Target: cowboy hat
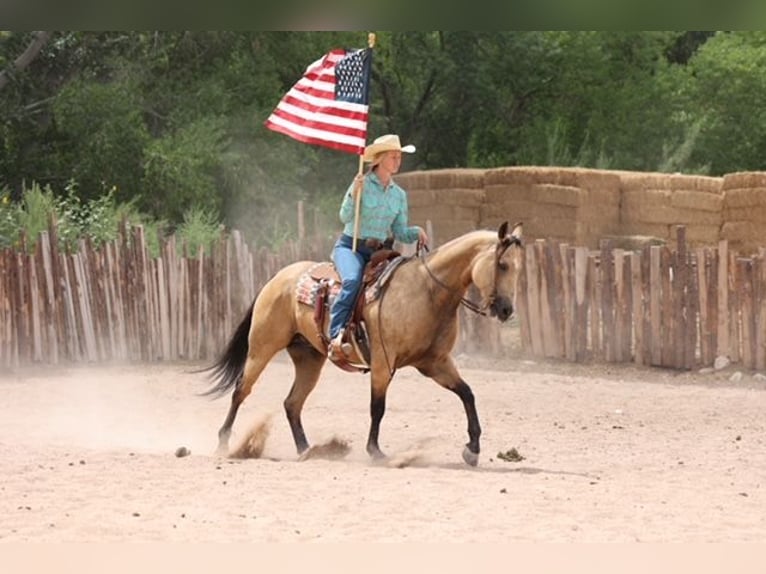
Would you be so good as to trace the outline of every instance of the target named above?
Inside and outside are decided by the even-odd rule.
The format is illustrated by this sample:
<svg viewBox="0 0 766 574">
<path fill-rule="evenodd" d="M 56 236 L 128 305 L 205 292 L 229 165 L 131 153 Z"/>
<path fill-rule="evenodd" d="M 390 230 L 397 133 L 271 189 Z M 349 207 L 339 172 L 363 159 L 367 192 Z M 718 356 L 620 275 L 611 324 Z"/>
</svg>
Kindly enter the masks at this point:
<svg viewBox="0 0 766 574">
<path fill-rule="evenodd" d="M 381 153 L 388 151 L 400 151 L 406 153 L 413 153 L 416 149 L 414 145 L 410 144 L 401 147 L 399 136 L 394 134 L 386 134 L 375 139 L 373 143 L 367 146 L 364 153 L 364 161 L 376 163 L 376 160 Z"/>
</svg>

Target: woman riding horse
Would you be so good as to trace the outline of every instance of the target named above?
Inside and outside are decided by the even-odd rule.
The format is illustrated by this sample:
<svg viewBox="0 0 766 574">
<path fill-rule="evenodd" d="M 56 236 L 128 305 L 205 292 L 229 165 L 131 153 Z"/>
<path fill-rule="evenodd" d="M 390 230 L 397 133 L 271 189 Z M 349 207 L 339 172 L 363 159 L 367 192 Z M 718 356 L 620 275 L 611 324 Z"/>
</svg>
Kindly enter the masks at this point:
<svg viewBox="0 0 766 574">
<path fill-rule="evenodd" d="M 507 221 L 495 231 L 473 231 L 446 243 L 422 258 L 414 257 L 397 266 L 380 298 L 365 305 L 364 316 L 370 343 L 371 420 L 366 450 L 374 458 L 384 457 L 378 442 L 380 424 L 385 412 L 387 390 L 397 368 L 412 366 L 458 396 L 463 403 L 468 424 L 468 442 L 462 452 L 466 464 L 476 465 L 479 457 L 481 430 L 472 391 L 460 375 L 450 354 L 458 335 L 458 308 L 463 303 L 503 321 L 512 316 L 518 275 L 522 265 L 524 250 L 521 243 L 521 225 L 517 224 L 509 234 Z M 300 419 L 304 403 L 316 385 L 327 357 L 323 340 L 314 320 L 314 308 L 297 301 L 296 287 L 315 262 L 303 260 L 284 267 L 263 287 L 233 335 L 221 357 L 210 368 L 215 385 L 206 393 L 220 395 L 233 389 L 231 404 L 226 418 L 219 431 L 219 452 L 227 455 L 229 437 L 238 410 L 269 361 L 281 350 L 286 349 L 295 366 L 295 378 L 284 405 L 298 454 L 310 448 Z M 475 286 L 482 302 L 477 306 L 464 297 L 471 284 Z"/>
</svg>

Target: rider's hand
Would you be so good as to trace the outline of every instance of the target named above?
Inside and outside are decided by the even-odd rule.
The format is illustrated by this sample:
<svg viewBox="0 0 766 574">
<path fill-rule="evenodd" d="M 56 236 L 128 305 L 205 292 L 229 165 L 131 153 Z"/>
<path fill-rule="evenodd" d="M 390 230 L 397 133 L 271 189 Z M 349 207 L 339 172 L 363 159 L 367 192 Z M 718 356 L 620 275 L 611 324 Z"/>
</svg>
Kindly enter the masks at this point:
<svg viewBox="0 0 766 574">
<path fill-rule="evenodd" d="M 418 236 L 418 242 L 422 245 L 427 245 L 428 243 L 428 237 L 425 231 L 422 227 L 419 227 Z"/>
<path fill-rule="evenodd" d="M 353 181 L 353 185 L 352 198 L 356 200 L 358 194 L 363 191 L 364 174 L 357 174 Z"/>
</svg>

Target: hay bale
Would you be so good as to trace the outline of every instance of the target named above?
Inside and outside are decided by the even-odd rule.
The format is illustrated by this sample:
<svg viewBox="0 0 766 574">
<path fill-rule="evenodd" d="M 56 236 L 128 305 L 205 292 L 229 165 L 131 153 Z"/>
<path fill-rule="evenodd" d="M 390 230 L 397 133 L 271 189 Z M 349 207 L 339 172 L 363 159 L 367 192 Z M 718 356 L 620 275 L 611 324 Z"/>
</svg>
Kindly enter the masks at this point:
<svg viewBox="0 0 766 574">
<path fill-rule="evenodd" d="M 509 198 L 568 205 L 579 207 L 587 206 L 595 202 L 619 205 L 619 190 L 585 189 L 580 187 L 548 183 L 505 183 L 501 184 L 487 185 L 485 199 L 487 203 L 493 203 L 502 202 Z"/>
<path fill-rule="evenodd" d="M 411 208 L 414 207 L 430 207 L 435 203 L 434 192 L 427 189 L 418 188 L 414 189 L 407 189 L 408 206 Z"/>
<path fill-rule="evenodd" d="M 724 223 L 721 228 L 721 239 L 730 241 L 759 240 L 763 238 L 763 226 L 754 222 L 748 221 L 730 221 Z"/>
<path fill-rule="evenodd" d="M 513 167 L 498 168 L 487 170 L 485 174 L 485 185 L 522 184 L 530 185 L 543 183 L 570 186 L 577 186 L 577 168 L 542 167 L 534 166 L 517 166 Z"/>
<path fill-rule="evenodd" d="M 757 222 L 762 224 L 766 223 L 766 202 L 765 204 L 746 207 L 740 207 L 734 208 L 728 207 L 723 210 L 723 220 L 731 222 L 738 221 L 750 221 Z"/>
<path fill-rule="evenodd" d="M 595 203 L 602 205 L 610 205 L 619 207 L 621 200 L 621 192 L 617 189 L 592 189 L 581 187 L 581 189 L 587 197 L 586 206 Z"/>
<path fill-rule="evenodd" d="M 620 186 L 621 182 L 619 175 L 609 170 L 581 169 L 576 172 L 578 187 L 590 193 L 595 192 L 601 192 L 615 197 L 614 201 L 619 201 Z"/>
<path fill-rule="evenodd" d="M 710 203 L 700 201 L 699 205 L 709 208 L 716 203 L 718 196 L 707 194 L 696 194 L 696 192 L 673 192 L 669 190 L 652 188 L 644 190 L 631 190 L 623 192 L 623 199 L 620 216 L 622 222 L 637 221 L 641 222 L 665 224 L 721 224 L 721 211 L 717 209 L 707 210 L 693 209 L 683 203 L 690 200 L 695 194 L 707 196 Z M 678 202 L 683 205 L 674 205 L 674 197 L 679 194 Z"/>
<path fill-rule="evenodd" d="M 433 170 L 428 172 L 428 188 L 437 190 L 442 189 L 462 188 L 473 189 L 484 189 L 484 178 L 486 170 L 482 169 L 466 169 L 453 169 Z"/>
<path fill-rule="evenodd" d="M 678 208 L 714 212 L 720 214 L 723 207 L 723 195 L 711 193 L 705 191 L 689 190 L 676 190 L 671 193 L 670 198 L 671 205 Z"/>
<path fill-rule="evenodd" d="M 667 174 L 655 173 L 633 172 L 624 172 L 620 172 L 621 188 L 623 192 L 628 191 L 643 191 L 648 189 L 663 190 L 668 190 L 669 186 L 669 182 Z"/>
<path fill-rule="evenodd" d="M 485 197 L 486 193 L 484 189 L 453 188 L 437 189 L 432 188 L 430 191 L 433 195 L 434 203 L 438 205 L 456 205 L 464 207 L 477 209 L 485 203 Z"/>
<path fill-rule="evenodd" d="M 663 224 L 640 221 L 623 221 L 620 230 L 622 234 L 629 235 L 645 235 L 660 238 L 658 239 L 667 240 L 671 239 L 670 226 L 667 224 Z"/>
<path fill-rule="evenodd" d="M 428 189 L 428 183 L 429 171 L 412 171 L 410 172 L 404 172 L 397 174 L 394 178 L 397 184 L 409 192 L 409 191 L 417 189 Z"/>
<path fill-rule="evenodd" d="M 596 202 L 589 206 L 578 209 L 578 218 L 586 222 L 603 226 L 619 226 L 620 220 L 620 209 L 619 205 L 603 205 Z"/>
<path fill-rule="evenodd" d="M 554 184 L 537 184 L 531 187 L 532 200 L 537 202 L 550 204 L 579 207 L 585 204 L 587 197 L 587 193 L 577 187 Z"/>
<path fill-rule="evenodd" d="M 509 199 L 516 200 L 532 200 L 533 194 L 533 186 L 536 184 L 522 183 L 503 183 L 499 184 L 486 185 L 485 190 L 484 201 L 488 204 L 499 204 Z"/>
<path fill-rule="evenodd" d="M 670 198 L 670 194 L 669 190 L 650 188 L 634 189 L 622 191 L 622 212 L 639 210 L 644 206 L 649 204 L 654 206 L 669 207 L 671 202 Z"/>
<path fill-rule="evenodd" d="M 766 188 L 766 172 L 737 172 L 728 174 L 723 176 L 722 191 L 727 194 L 729 190 L 736 189 L 759 188 Z"/>
<path fill-rule="evenodd" d="M 459 205 L 451 205 L 438 203 L 428 209 L 429 218 L 433 221 L 468 221 L 473 223 L 473 225 L 478 225 L 480 218 L 480 210 L 468 207 L 463 207 Z"/>
<path fill-rule="evenodd" d="M 648 203 L 642 204 L 633 204 L 629 206 L 623 206 L 621 212 L 622 222 L 642 222 L 662 224 L 678 224 L 681 220 L 682 214 L 682 210 L 659 204 Z"/>
<path fill-rule="evenodd" d="M 440 221 L 434 221 L 433 228 L 432 247 L 436 247 L 445 243 L 466 233 L 477 229 L 477 225 L 470 221 L 456 221 L 442 220 Z M 493 228 L 497 229 L 497 225 Z"/>
<path fill-rule="evenodd" d="M 558 218 L 559 219 L 577 219 L 577 209 L 566 205 L 557 205 L 540 203 L 532 201 L 526 201 L 520 200 L 516 201 L 508 200 L 501 203 L 483 205 L 479 211 L 479 223 L 482 224 L 489 217 L 493 214 L 504 215 L 513 220 L 520 220 L 525 222 L 534 219 Z"/>
<path fill-rule="evenodd" d="M 744 254 L 756 252 L 764 243 L 762 233 L 763 225 L 752 222 L 741 221 L 735 222 L 725 222 L 721 229 L 720 238 L 729 242 L 732 251 Z"/>
<path fill-rule="evenodd" d="M 646 246 L 659 245 L 666 245 L 666 239 L 647 235 L 607 235 L 603 235 L 601 239 L 608 240 L 612 242 L 615 248 L 633 251 L 639 251 Z"/>
<path fill-rule="evenodd" d="M 528 220 L 524 220 L 524 234 L 527 240 L 536 239 L 545 239 L 575 244 L 579 244 L 584 241 L 582 229 L 584 224 L 571 218 L 555 218 L 551 217 L 546 219 L 534 218 Z"/>
<path fill-rule="evenodd" d="M 638 172 L 618 171 L 623 191 L 628 190 L 637 190 L 649 188 L 664 189 L 671 191 L 684 190 L 692 190 L 718 194 L 722 194 L 722 178 L 715 177 L 654 172 Z"/>
<path fill-rule="evenodd" d="M 734 188 L 725 190 L 723 202 L 724 209 L 731 208 L 754 206 L 766 204 L 766 187 L 752 187 L 750 188 Z"/>
<path fill-rule="evenodd" d="M 685 225 L 687 242 L 692 246 L 714 245 L 717 244 L 720 239 L 720 234 L 721 226 L 718 224 L 714 225 L 698 224 L 693 223 Z"/>
</svg>

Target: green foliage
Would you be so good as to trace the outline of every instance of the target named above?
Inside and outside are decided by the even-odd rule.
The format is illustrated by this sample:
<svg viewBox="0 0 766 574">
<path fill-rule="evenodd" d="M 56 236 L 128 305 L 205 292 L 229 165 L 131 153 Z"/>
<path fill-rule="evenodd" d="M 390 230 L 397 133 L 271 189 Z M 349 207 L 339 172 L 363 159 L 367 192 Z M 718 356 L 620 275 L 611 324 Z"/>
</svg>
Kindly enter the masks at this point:
<svg viewBox="0 0 766 574">
<path fill-rule="evenodd" d="M 14 246 L 18 239 L 18 213 L 17 215 L 18 208 L 13 203 L 11 199 L 11 192 L 6 186 L 0 189 L 0 249 L 8 248 Z"/>
<path fill-rule="evenodd" d="M 17 229 L 25 232 L 30 247 L 35 245 L 39 233 L 47 229 L 50 217 L 56 213 L 56 200 L 49 187 L 41 188 L 37 183 L 33 183 L 31 187 L 23 194 L 21 204 L 15 213 Z M 20 236 L 15 239 L 14 244 L 20 240 Z"/>
<path fill-rule="evenodd" d="M 663 148 L 663 156 L 657 171 L 664 172 L 679 172 L 683 169 L 688 173 L 697 173 L 703 175 L 709 173 L 710 166 L 706 165 L 694 168 L 691 158 L 695 150 L 704 120 L 700 119 L 690 126 L 683 139 L 678 145 L 674 147 L 666 144 Z"/>
<path fill-rule="evenodd" d="M 57 96 L 53 107 L 59 132 L 63 140 L 59 145 L 59 162 L 73 180 L 79 181 L 79 194 L 86 199 L 95 198 L 114 189 L 120 200 L 127 200 L 140 190 L 142 159 L 145 148 L 149 143 L 149 136 L 143 121 L 141 103 L 133 86 L 126 82 L 105 83 L 82 80 L 69 82 Z"/>
<path fill-rule="evenodd" d="M 201 209 L 218 210 L 221 200 L 218 193 L 217 176 L 220 171 L 225 137 L 224 120 L 216 117 L 206 117 L 186 125 L 178 130 L 151 141 L 145 150 L 144 175 L 138 196 L 142 208 L 158 217 L 165 217 L 177 222 L 189 206 L 195 206 Z"/>
<path fill-rule="evenodd" d="M 91 200 L 83 201 L 77 193 L 78 185 L 71 181 L 64 196 L 56 196 L 49 186 L 42 187 L 36 182 L 23 190 L 21 201 L 14 203 L 7 188 L 0 193 L 0 247 L 19 247 L 23 233 L 29 249 L 34 248 L 40 233 L 47 230 L 51 221 L 55 221 L 60 250 L 76 251 L 80 240 L 87 238 L 97 246 L 117 238 L 120 225 L 125 222 L 128 228 L 139 225 L 144 226 L 148 244 L 153 255 L 158 254 L 159 238 L 168 226 L 163 221 L 150 220 L 139 212 L 132 204 L 116 204 L 113 190 L 102 196 Z"/>
<path fill-rule="evenodd" d="M 44 211 L 44 205 L 20 207 L 43 198 L 26 198 L 26 182 L 35 181 L 63 213 L 73 239 L 84 230 L 93 237 L 107 239 L 120 217 L 145 227 L 147 240 L 155 244 L 166 228 L 183 227 L 188 221 L 221 221 L 229 228 L 240 228 L 249 240 L 272 246 L 297 234 L 296 202 L 304 201 L 309 232 L 332 233 L 338 230 L 337 209 L 341 196 L 358 169 L 357 157 L 300 143 L 266 129 L 262 123 L 311 62 L 335 47 L 364 47 L 367 32 L 114 31 L 110 32 L 56 32 L 34 61 L 0 91 L 0 187 L 8 203 L 0 206 L 0 242 L 15 242 L 14 226 L 23 218 L 31 230 L 43 225 L 27 210 Z M 620 31 L 386 31 L 378 33 L 374 53 L 368 140 L 390 131 L 417 145 L 418 153 L 405 159 L 403 170 L 516 165 L 574 165 L 603 168 L 720 174 L 731 171 L 764 169 L 766 154 L 766 112 L 759 103 L 766 87 L 766 32 Z M 0 63 L 12 62 L 30 44 L 31 32 L 4 32 L 0 37 Z"/>
<path fill-rule="evenodd" d="M 84 202 L 77 192 L 78 184 L 72 180 L 66 188 L 66 195 L 54 199 L 54 211 L 56 218 L 59 237 L 61 247 L 71 250 L 76 250 L 78 241 L 87 237 L 97 246 L 109 241 L 116 239 L 120 224 L 124 221 L 129 225 L 155 226 L 162 227 L 162 222 L 149 221 L 147 217 L 141 214 L 132 203 L 118 204 L 115 199 L 115 188 L 111 189 L 104 195 Z"/>
<path fill-rule="evenodd" d="M 762 104 L 763 95 L 766 91 L 766 76 L 763 72 L 766 62 L 766 32 L 719 32 L 704 45 L 689 62 L 690 104 L 701 126 L 697 144 L 691 159 L 701 164 L 708 163 L 714 175 L 728 172 L 766 169 L 766 109 Z"/>
<path fill-rule="evenodd" d="M 190 257 L 196 257 L 201 246 L 204 253 L 210 253 L 215 242 L 219 240 L 223 232 L 223 227 L 215 213 L 198 207 L 187 209 L 183 216 L 183 222 L 176 230 L 176 239 L 186 245 L 187 252 Z"/>
</svg>

